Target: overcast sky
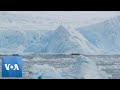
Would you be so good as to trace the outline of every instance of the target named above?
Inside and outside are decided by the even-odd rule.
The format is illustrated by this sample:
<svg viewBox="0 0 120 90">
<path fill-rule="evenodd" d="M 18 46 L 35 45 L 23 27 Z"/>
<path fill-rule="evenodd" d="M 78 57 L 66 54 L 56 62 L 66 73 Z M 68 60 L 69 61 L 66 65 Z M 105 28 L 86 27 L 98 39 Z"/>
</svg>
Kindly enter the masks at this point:
<svg viewBox="0 0 120 90">
<path fill-rule="evenodd" d="M 13 13 L 17 15 L 21 15 L 36 17 L 36 16 L 39 17 L 51 18 L 52 21 L 57 21 L 58 23 L 63 22 L 65 24 L 78 25 L 82 26 L 84 25 L 88 25 L 94 23 L 100 22 L 109 18 L 120 15 L 120 11 L 6 11 L 12 13 Z M 40 20 L 42 20 L 41 18 Z M 47 22 L 46 20 L 45 22 Z"/>
<path fill-rule="evenodd" d="M 13 11 L 13 13 L 17 13 L 18 14 L 19 13 L 20 14 L 32 16 L 42 16 L 40 15 L 47 16 L 57 16 L 72 17 L 81 17 L 79 18 L 84 17 L 109 17 L 120 14 L 120 11 Z"/>
<path fill-rule="evenodd" d="M 33 16 L 37 17 L 35 16 L 39 17 L 56 18 L 56 20 L 68 21 L 72 21 L 72 22 L 76 21 L 84 23 L 83 22 L 83 21 L 87 22 L 85 21 L 90 21 L 94 22 L 96 19 L 96 21 L 103 20 L 116 16 L 120 15 L 120 11 L 13 11 L 11 12 L 18 15 L 19 14 L 20 14 L 28 16 L 30 16 L 35 17 Z"/>
<path fill-rule="evenodd" d="M 80 27 L 96 23 L 100 22 L 112 17 L 120 15 L 120 11 L 0 11 L 1 12 L 10 12 L 6 14 L 10 15 L 8 14 L 11 13 L 18 15 L 17 16 L 21 15 L 19 16 L 25 15 L 23 16 L 36 17 L 36 16 L 41 18 L 37 19 L 39 18 L 36 19 L 35 17 L 36 22 L 38 19 L 38 21 L 43 22 L 38 26 L 43 26 L 45 27 L 47 25 L 52 26 L 59 25 L 61 22 L 66 25 L 69 25 L 77 27 L 79 26 Z M 32 20 L 35 18 L 30 19 Z M 29 23 L 28 21 L 27 26 Z M 38 25 L 36 23 L 34 24 Z M 43 18 L 44 17 L 46 18 Z"/>
</svg>

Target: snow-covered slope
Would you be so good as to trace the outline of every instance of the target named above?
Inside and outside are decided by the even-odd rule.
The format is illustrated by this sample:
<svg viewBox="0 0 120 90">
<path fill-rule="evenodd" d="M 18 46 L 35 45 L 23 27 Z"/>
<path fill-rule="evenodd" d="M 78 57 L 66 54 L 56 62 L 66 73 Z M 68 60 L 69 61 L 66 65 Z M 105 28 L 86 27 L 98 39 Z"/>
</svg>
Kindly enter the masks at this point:
<svg viewBox="0 0 120 90">
<path fill-rule="evenodd" d="M 93 45 L 88 42 L 90 41 L 86 41 L 88 40 L 84 38 L 84 36 L 75 30 L 69 27 L 63 26 L 65 25 L 60 25 L 55 31 L 51 37 L 50 36 L 49 44 L 47 48 L 47 51 L 45 52 L 50 53 L 87 53 L 85 54 L 89 53 L 90 54 L 98 50 L 93 46 Z"/>
<path fill-rule="evenodd" d="M 104 21 L 104 22 L 93 24 L 95 25 L 90 25 L 85 27 L 77 28 L 78 31 L 91 43 L 102 51 L 102 55 L 103 53 L 107 54 L 111 54 L 113 53 L 115 54 L 120 53 L 120 16 L 119 16 L 112 18 Z"/>
</svg>

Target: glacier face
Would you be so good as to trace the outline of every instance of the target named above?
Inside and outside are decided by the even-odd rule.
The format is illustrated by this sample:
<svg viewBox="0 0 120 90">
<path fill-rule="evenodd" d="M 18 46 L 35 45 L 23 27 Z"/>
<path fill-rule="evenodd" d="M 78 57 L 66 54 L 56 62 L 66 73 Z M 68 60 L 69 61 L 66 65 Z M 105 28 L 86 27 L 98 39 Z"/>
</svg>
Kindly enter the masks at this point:
<svg viewBox="0 0 120 90">
<path fill-rule="evenodd" d="M 46 53 L 91 53 L 97 49 L 89 43 L 82 35 L 73 29 L 72 31 L 72 28 L 61 25 L 55 30 L 55 31 L 51 37 L 50 38 L 50 39 L 47 49 Z"/>
<path fill-rule="evenodd" d="M 0 30 L 0 41 L 1 39 L 0 46 L 0 52 L 8 51 L 12 53 L 13 51 L 13 53 L 17 51 L 18 49 L 18 51 L 27 52 L 46 52 L 43 50 L 47 47 L 44 47 L 47 45 L 48 41 L 47 42 L 48 36 L 50 33 L 52 32 L 46 31 L 39 31 L 35 32 L 34 30 L 32 31 L 27 31 L 29 30 L 25 31 L 9 30 Z M 45 34 L 49 34 L 47 35 Z"/>
<path fill-rule="evenodd" d="M 119 40 L 120 36 L 120 16 L 119 16 L 106 20 L 103 22 L 98 23 L 84 27 L 77 28 L 77 29 L 88 41 L 101 50 L 102 53 L 107 54 L 116 54 L 120 53 L 120 38 Z"/>
<path fill-rule="evenodd" d="M 49 17 L 29 17 L 13 14 L 15 13 L 5 12 L 0 12 L 0 41 L 0 53 L 7 52 L 13 53 L 24 52 L 43 53 L 73 53 L 92 54 L 107 54 L 120 53 L 120 34 L 119 36 L 120 30 L 120 16 L 115 17 L 104 21 L 99 23 L 93 24 L 91 25 L 78 28 L 77 29 L 71 26 L 59 25 L 58 24 L 57 20 L 54 18 L 50 19 Z M 51 28 L 52 25 L 55 28 Z"/>
<path fill-rule="evenodd" d="M 40 18 L 34 17 L 29 17 L 23 16 L 8 12 L 0 12 L 0 34 L 0 53 L 16 53 L 18 54 L 23 52 L 24 53 L 28 52 L 37 53 L 51 53 L 49 54 L 56 53 L 93 53 L 94 50 L 94 53 L 97 49 L 86 39 L 85 39 L 83 35 L 79 33 L 74 29 L 69 27 L 67 27 L 64 25 L 60 25 L 54 24 L 57 22 L 55 18 L 50 19 L 49 17 L 38 17 Z M 52 26 L 53 24 L 54 28 L 54 29 L 50 27 Z M 51 24 L 52 22 L 52 25 Z M 44 27 L 46 28 L 43 28 Z"/>
<path fill-rule="evenodd" d="M 14 52 L 19 51 L 19 50 L 23 52 L 43 53 L 51 53 L 49 54 L 56 53 L 91 53 L 96 51 L 96 49 L 88 40 L 83 37 L 83 35 L 74 30 L 70 29 L 72 28 L 68 28 L 65 26 L 61 25 L 55 30 L 49 31 L 45 30 L 41 31 L 36 31 L 36 32 L 33 30 L 20 31 L 12 30 L 0 30 L 0 41 L 1 39 L 0 46 L 0 51 L 3 52 L 7 51 Z"/>
</svg>

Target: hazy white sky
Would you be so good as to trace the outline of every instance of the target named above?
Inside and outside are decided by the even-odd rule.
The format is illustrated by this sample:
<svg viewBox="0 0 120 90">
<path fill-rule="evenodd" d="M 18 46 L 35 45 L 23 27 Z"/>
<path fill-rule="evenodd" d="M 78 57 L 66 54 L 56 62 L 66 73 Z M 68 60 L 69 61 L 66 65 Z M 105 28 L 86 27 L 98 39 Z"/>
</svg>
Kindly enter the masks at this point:
<svg viewBox="0 0 120 90">
<path fill-rule="evenodd" d="M 93 20 L 91 21 L 98 20 L 103 20 L 108 18 L 111 17 L 115 16 L 120 15 L 120 11 L 13 11 L 11 12 L 18 15 L 19 14 L 20 14 L 28 16 L 30 16 L 35 17 L 33 16 L 37 17 L 35 16 L 39 17 L 43 17 L 56 18 L 58 20 L 69 21 L 67 20 L 76 21 L 83 21 L 81 22 L 86 21 Z"/>
<path fill-rule="evenodd" d="M 118 16 L 119 15 L 120 17 L 120 11 L 0 11 L 1 12 L 9 12 L 8 15 L 11 13 L 16 14 L 17 16 L 21 15 L 19 16 L 25 15 L 23 16 L 35 17 L 35 18 L 28 18 L 31 19 L 31 20 L 35 19 L 34 20 L 42 22 L 41 26 L 43 26 L 44 23 L 46 27 L 46 24 L 50 26 L 53 25 L 53 26 L 57 24 L 60 24 L 61 22 L 65 24 L 71 25 L 76 27 L 79 26 L 89 25 L 92 24 L 103 21 L 114 16 Z M 38 19 L 38 18 L 36 19 L 36 15 L 37 17 L 41 17 Z M 27 24 L 29 24 L 28 22 Z M 44 17 L 46 18 L 43 18 Z"/>
<path fill-rule="evenodd" d="M 71 24 L 70 23 L 72 24 L 70 25 L 81 25 L 79 26 L 88 25 L 94 23 L 100 22 L 109 18 L 110 16 L 110 18 L 116 16 L 120 15 L 120 11 L 8 11 L 6 12 L 15 13 L 13 14 L 20 15 L 18 14 L 33 17 L 35 16 L 36 18 L 36 16 L 39 17 L 51 18 L 53 21 L 57 21 L 59 24 L 61 21 L 66 24 L 67 23 Z M 45 22 L 47 22 L 46 20 Z"/>
<path fill-rule="evenodd" d="M 64 16 L 70 17 L 74 17 L 72 16 L 79 17 L 107 17 L 117 15 L 119 14 L 120 16 L 120 11 L 13 11 L 13 13 L 15 13 L 19 14 L 17 13 L 31 16 L 42 16 L 40 15 L 47 16 L 63 16 L 66 17 Z"/>
</svg>

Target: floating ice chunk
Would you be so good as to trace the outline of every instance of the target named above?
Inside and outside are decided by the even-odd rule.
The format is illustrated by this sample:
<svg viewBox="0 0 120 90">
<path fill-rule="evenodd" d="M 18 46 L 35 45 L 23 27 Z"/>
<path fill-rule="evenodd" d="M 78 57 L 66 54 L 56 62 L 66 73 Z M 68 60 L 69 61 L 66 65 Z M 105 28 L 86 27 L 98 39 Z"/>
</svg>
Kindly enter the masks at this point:
<svg viewBox="0 0 120 90">
<path fill-rule="evenodd" d="M 31 78 L 36 78 L 39 79 L 37 78 L 41 79 L 39 78 L 44 79 L 62 79 L 64 78 L 60 75 L 60 71 L 62 71 L 51 66 L 45 65 L 40 65 L 34 64 L 36 65 L 33 65 L 29 72 L 31 72 L 30 75 L 31 73 Z"/>
<path fill-rule="evenodd" d="M 71 67 L 67 69 L 67 71 L 68 73 L 69 71 L 68 76 L 69 76 L 80 79 L 80 78 L 89 79 L 103 79 L 108 78 L 108 76 L 105 72 L 101 71 L 97 65 L 96 65 L 94 61 L 86 57 L 81 55 L 80 57 L 76 59 L 76 61 Z M 65 72 L 66 74 L 66 71 L 64 71 Z"/>
<path fill-rule="evenodd" d="M 59 69 L 52 67 L 54 66 L 44 65 L 39 65 L 35 64 L 31 66 L 30 70 L 29 70 L 31 78 L 34 78 L 39 79 L 37 78 L 41 79 L 39 78 L 44 79 L 57 79 L 55 78 L 60 79 L 106 79 L 110 77 L 104 72 L 96 65 L 94 61 L 82 55 L 80 55 L 72 65 L 66 68 L 57 68 Z"/>
</svg>

